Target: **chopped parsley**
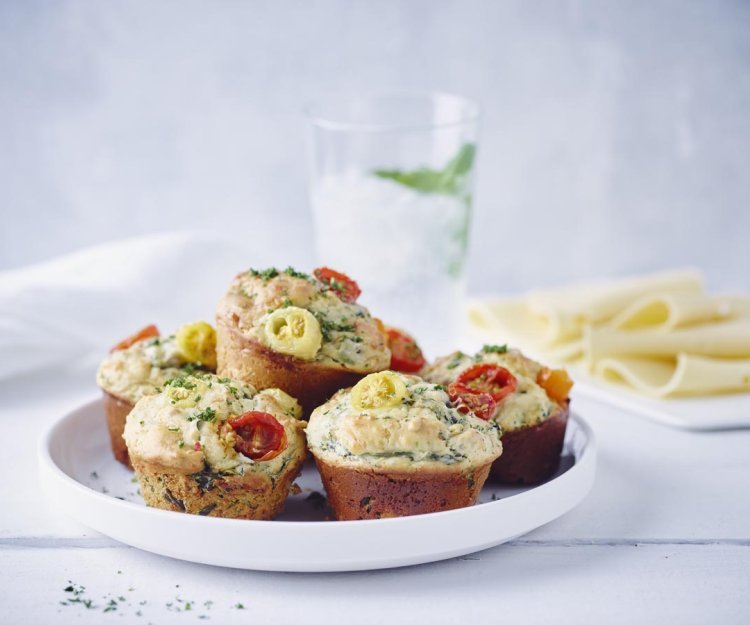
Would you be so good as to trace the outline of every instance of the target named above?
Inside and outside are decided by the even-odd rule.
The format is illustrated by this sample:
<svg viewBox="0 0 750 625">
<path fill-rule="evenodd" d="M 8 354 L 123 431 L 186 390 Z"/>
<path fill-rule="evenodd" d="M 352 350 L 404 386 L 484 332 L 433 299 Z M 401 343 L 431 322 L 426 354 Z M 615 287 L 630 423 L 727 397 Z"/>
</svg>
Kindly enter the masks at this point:
<svg viewBox="0 0 750 625">
<path fill-rule="evenodd" d="M 303 272 L 299 272 L 289 265 L 284 271 L 285 274 L 291 277 L 299 278 L 307 280 L 311 279 L 309 275 Z"/>
<path fill-rule="evenodd" d="M 198 369 L 198 366 L 194 363 L 186 363 L 181 367 L 182 373 L 183 371 L 185 375 L 191 375 L 195 373 Z"/>
<path fill-rule="evenodd" d="M 317 316 L 323 337 L 327 342 L 331 337 L 331 332 L 353 332 L 355 329 L 354 325 L 344 322 L 338 323 L 330 320 L 322 316 Z"/>
<path fill-rule="evenodd" d="M 224 385 L 231 394 L 236 398 L 240 398 L 241 394 L 239 389 L 235 386 L 233 381 L 229 378 L 220 378 L 219 382 Z M 230 403 L 228 398 L 226 403 Z"/>
<path fill-rule="evenodd" d="M 346 289 L 346 285 L 340 281 L 335 278 L 331 277 L 325 282 L 330 288 L 338 293 L 343 293 Z"/>
<path fill-rule="evenodd" d="M 191 416 L 186 419 L 189 421 L 193 421 L 198 420 L 206 422 L 212 422 L 216 420 L 216 412 L 212 407 L 207 407 L 206 409 Z"/>
<path fill-rule="evenodd" d="M 272 267 L 261 271 L 251 269 L 247 272 L 253 277 L 260 278 L 267 281 L 278 276 L 279 272 L 276 268 Z"/>
<path fill-rule="evenodd" d="M 189 380 L 184 377 L 177 377 L 169 380 L 164 383 L 164 386 L 170 386 L 176 388 L 183 388 L 187 390 L 192 390 L 196 388 L 196 384 Z"/>
<path fill-rule="evenodd" d="M 501 345 L 497 345 L 485 344 L 479 352 L 487 354 L 493 353 L 502 354 L 507 353 L 508 349 L 507 344 Z"/>
</svg>

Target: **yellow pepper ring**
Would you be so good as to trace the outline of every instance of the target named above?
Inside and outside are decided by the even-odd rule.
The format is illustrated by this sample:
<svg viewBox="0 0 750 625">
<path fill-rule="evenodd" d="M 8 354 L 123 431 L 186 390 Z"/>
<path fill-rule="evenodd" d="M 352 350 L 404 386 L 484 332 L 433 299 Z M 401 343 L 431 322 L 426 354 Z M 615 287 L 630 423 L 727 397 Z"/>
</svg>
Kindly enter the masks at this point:
<svg viewBox="0 0 750 625">
<path fill-rule="evenodd" d="M 385 371 L 368 375 L 357 383 L 352 389 L 351 398 L 352 406 L 357 409 L 375 409 L 386 408 L 400 405 L 407 393 L 406 385 L 399 374 L 389 371 Z"/>
<path fill-rule="evenodd" d="M 216 349 L 216 333 L 213 327 L 209 323 L 202 321 L 192 323 L 188 323 L 181 326 L 176 333 L 176 343 L 181 354 L 186 361 L 200 364 L 211 369 L 215 369 L 217 364 Z"/>
<path fill-rule="evenodd" d="M 265 343 L 274 351 L 307 360 L 314 359 L 322 344 L 322 334 L 319 323 L 313 314 L 302 308 L 291 306 L 285 308 L 277 309 L 268 315 L 263 326 L 264 330 L 263 337 Z"/>
</svg>

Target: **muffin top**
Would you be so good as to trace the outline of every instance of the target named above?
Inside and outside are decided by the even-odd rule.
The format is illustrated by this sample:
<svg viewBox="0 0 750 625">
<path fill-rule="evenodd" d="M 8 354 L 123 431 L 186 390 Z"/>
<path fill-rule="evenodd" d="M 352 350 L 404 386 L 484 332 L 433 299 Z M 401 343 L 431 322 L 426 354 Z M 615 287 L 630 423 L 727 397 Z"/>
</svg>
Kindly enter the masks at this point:
<svg viewBox="0 0 750 625">
<path fill-rule="evenodd" d="M 250 386 L 211 374 L 181 376 L 168 380 L 156 394 L 142 398 L 127 417 L 124 436 L 131 459 L 151 463 L 168 472 L 191 474 L 203 472 L 243 475 L 250 471 L 265 474 L 273 480 L 291 460 L 305 454 L 303 422 L 298 420 L 302 410 L 296 400 L 277 388 L 258 392 Z"/>
<path fill-rule="evenodd" d="M 217 309 L 217 322 L 237 329 L 244 337 L 257 341 L 272 351 L 326 366 L 363 373 L 385 369 L 390 364 L 390 354 L 379 326 L 367 309 L 355 302 L 360 290 L 356 284 L 344 275 L 325 268 L 317 269 L 313 276 L 298 272 L 290 267 L 283 271 L 272 268 L 263 271 L 251 270 L 238 274 Z"/>
<path fill-rule="evenodd" d="M 124 400 L 135 403 L 144 396 L 151 395 L 168 380 L 201 369 L 212 371 L 216 369 L 215 332 L 211 326 L 203 321 L 182 325 L 175 334 L 164 337 L 159 336 L 158 331 L 154 326 L 150 326 L 116 346 L 100 365 L 97 372 L 97 383 L 103 390 Z"/>
<path fill-rule="evenodd" d="M 496 385 L 504 386 L 497 397 L 497 405 L 492 419 L 506 432 L 540 424 L 557 411 L 566 400 L 567 387 L 564 393 L 555 391 L 547 381 L 551 374 L 569 380 L 563 370 L 553 371 L 525 356 L 518 349 L 510 349 L 504 345 L 486 345 L 473 356 L 458 351 L 437 359 L 422 370 L 421 374 L 426 380 L 448 386 L 458 381 L 466 381 L 472 387 L 476 388 L 471 377 L 479 384 L 481 375 L 501 369 Z M 496 365 L 492 369 L 483 365 Z"/>
<path fill-rule="evenodd" d="M 415 376 L 386 371 L 369 375 L 350 389 L 342 390 L 312 413 L 307 430 L 309 449 L 316 457 L 330 464 L 401 471 L 422 470 L 439 470 L 475 467 L 488 463 L 500 456 L 502 450 L 499 427 L 493 422 L 483 420 L 470 413 L 460 413 L 452 404 L 444 386 L 426 382 Z"/>
</svg>

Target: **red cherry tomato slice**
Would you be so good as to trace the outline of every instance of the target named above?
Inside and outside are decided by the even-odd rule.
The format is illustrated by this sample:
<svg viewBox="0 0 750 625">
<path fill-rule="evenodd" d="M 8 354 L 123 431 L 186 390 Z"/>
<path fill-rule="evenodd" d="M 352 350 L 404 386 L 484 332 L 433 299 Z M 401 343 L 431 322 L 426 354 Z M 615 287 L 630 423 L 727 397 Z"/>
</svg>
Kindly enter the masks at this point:
<svg viewBox="0 0 750 625">
<path fill-rule="evenodd" d="M 136 333 L 120 342 L 110 349 L 110 353 L 115 351 L 127 349 L 137 342 L 138 342 L 147 338 L 152 338 L 159 337 L 160 333 L 158 329 L 155 325 L 151 324 L 143 328 Z"/>
<path fill-rule="evenodd" d="M 497 403 L 489 393 L 476 392 L 464 384 L 458 383 L 453 383 L 448 386 L 448 394 L 458 411 L 464 413 L 471 412 L 480 419 L 487 420 L 491 419 L 495 412 L 497 407 Z"/>
<path fill-rule="evenodd" d="M 387 345 L 391 352 L 391 360 L 390 369 L 396 371 L 407 373 L 413 373 L 419 371 L 425 364 L 425 359 L 421 350 L 413 337 L 402 331 L 395 328 L 386 327 Z"/>
<path fill-rule="evenodd" d="M 287 440 L 284 428 L 275 417 L 268 413 L 257 411 L 249 411 L 237 417 L 232 418 L 227 421 L 237 435 L 237 439 L 234 446 L 236 451 L 256 461 L 264 461 L 272 459 L 281 453 L 287 446 Z"/>
<path fill-rule="evenodd" d="M 345 302 L 351 303 L 355 302 L 361 293 L 361 290 L 357 283 L 345 274 L 326 267 L 321 267 L 314 270 L 314 274 L 317 279 L 327 285 L 330 289 L 334 291 L 341 300 Z"/>
<path fill-rule="evenodd" d="M 465 385 L 475 392 L 484 393 L 489 393 L 497 403 L 515 391 L 518 385 L 516 378 L 510 371 L 505 368 L 495 364 L 477 364 L 470 367 L 461 373 L 455 381 Z"/>
</svg>

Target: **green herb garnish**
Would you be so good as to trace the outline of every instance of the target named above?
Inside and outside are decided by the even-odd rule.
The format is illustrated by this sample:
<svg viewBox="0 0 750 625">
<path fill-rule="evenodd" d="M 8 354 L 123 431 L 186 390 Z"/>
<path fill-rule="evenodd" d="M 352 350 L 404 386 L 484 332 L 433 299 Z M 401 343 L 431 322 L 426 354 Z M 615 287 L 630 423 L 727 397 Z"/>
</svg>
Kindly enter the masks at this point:
<svg viewBox="0 0 750 625">
<path fill-rule="evenodd" d="M 456 156 L 448 162 L 442 170 L 436 170 L 424 167 L 413 171 L 389 170 L 383 169 L 375 170 L 373 174 L 384 179 L 388 179 L 423 193 L 434 193 L 438 194 L 460 196 L 465 194 L 466 178 L 472 168 L 476 152 L 476 145 L 467 143 L 462 146 Z"/>
<path fill-rule="evenodd" d="M 353 332 L 355 329 L 354 325 L 344 322 L 338 323 L 321 316 L 317 316 L 323 338 L 327 341 L 331 339 L 330 334 L 335 331 L 340 332 Z"/>
<path fill-rule="evenodd" d="M 187 390 L 191 390 L 196 388 L 196 384 L 189 380 L 184 377 L 177 377 L 169 380 L 164 383 L 164 386 L 170 386 L 176 388 L 183 388 Z"/>
<path fill-rule="evenodd" d="M 278 276 L 280 271 L 273 267 L 260 271 L 251 268 L 248 272 L 251 276 L 263 279 L 265 281 L 267 281 Z"/>
<path fill-rule="evenodd" d="M 501 345 L 494 345 L 486 344 L 481 348 L 480 352 L 487 354 L 493 353 L 502 354 L 507 353 L 508 349 L 507 344 Z"/>
<path fill-rule="evenodd" d="M 309 275 L 303 272 L 299 272 L 289 265 L 284 271 L 285 274 L 291 277 L 299 278 L 307 280 L 311 279 Z"/>
<path fill-rule="evenodd" d="M 206 422 L 213 422 L 216 418 L 216 414 L 215 410 L 208 406 L 206 409 L 191 416 L 186 419 L 190 421 L 198 420 Z"/>
<path fill-rule="evenodd" d="M 183 365 L 182 365 L 181 369 L 184 374 L 187 375 L 191 375 L 195 373 L 198 369 L 199 367 L 194 363 L 187 363 Z"/>
</svg>

